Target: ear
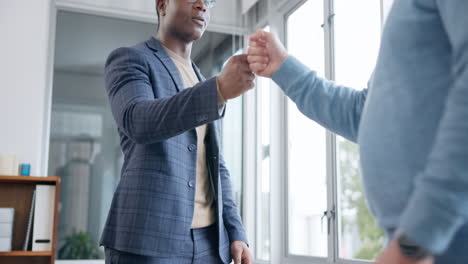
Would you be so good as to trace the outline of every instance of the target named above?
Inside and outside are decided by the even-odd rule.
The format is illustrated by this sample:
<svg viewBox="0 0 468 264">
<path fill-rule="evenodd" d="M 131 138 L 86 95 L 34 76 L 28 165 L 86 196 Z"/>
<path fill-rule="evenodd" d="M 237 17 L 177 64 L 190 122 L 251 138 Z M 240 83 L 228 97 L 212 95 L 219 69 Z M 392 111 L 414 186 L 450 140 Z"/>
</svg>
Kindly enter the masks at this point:
<svg viewBox="0 0 468 264">
<path fill-rule="evenodd" d="M 167 0 L 156 0 L 156 8 L 158 12 L 161 16 L 164 16 L 165 15 L 165 11 L 167 6 Z"/>
</svg>

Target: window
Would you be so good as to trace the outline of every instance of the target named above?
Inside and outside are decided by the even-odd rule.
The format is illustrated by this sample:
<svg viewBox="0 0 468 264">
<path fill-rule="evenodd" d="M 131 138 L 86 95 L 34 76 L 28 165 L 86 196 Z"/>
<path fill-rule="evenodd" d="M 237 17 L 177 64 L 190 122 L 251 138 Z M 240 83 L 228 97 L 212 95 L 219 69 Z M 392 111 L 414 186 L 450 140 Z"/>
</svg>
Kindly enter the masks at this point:
<svg viewBox="0 0 468 264">
<path fill-rule="evenodd" d="M 138 22 L 63 11 L 59 10 L 57 14 L 52 99 L 52 110 L 49 146 L 48 174 L 60 176 L 62 181 L 59 205 L 59 218 L 57 252 L 57 260 L 96 259 L 104 259 L 104 250 L 98 244 L 110 207 L 114 191 L 119 181 L 123 158 L 120 148 L 120 141 L 113 116 L 112 116 L 104 84 L 103 68 L 107 55 L 117 47 L 128 46 L 146 39 L 154 30 L 154 25 Z M 73 40 L 79 38 L 79 42 Z"/>
<path fill-rule="evenodd" d="M 362 189 L 357 145 L 332 134 L 313 121 L 304 116 L 290 99 L 282 100 L 284 93 L 276 91 L 276 87 L 267 91 L 264 87 L 270 85 L 267 81 L 260 79 L 257 94 L 257 107 L 259 119 L 255 133 L 259 139 L 257 182 L 261 186 L 256 188 L 256 255 L 258 261 L 267 261 L 271 263 L 360 263 L 373 259 L 383 248 L 384 233 L 377 227 L 374 217 L 369 212 Z M 343 0 L 294 0 L 282 1 L 276 11 L 284 16 L 280 18 L 270 14 L 268 22 L 272 30 L 278 32 L 283 43 L 287 44 L 288 52 L 322 77 L 333 79 L 338 83 L 360 90 L 366 87 L 375 66 L 378 51 L 383 18 L 388 14 L 392 0 L 364 0 L 359 2 Z M 267 211 L 262 205 L 266 200 L 263 195 L 267 192 L 261 183 L 266 181 L 265 172 L 268 167 L 272 168 L 268 180 L 271 185 L 268 197 L 271 203 L 276 205 L 269 208 L 270 219 L 266 219 Z M 269 118 L 271 125 L 264 119 L 270 117 L 265 111 L 265 105 L 271 102 L 276 104 L 269 109 L 276 115 Z M 270 256 L 263 255 L 266 249 L 265 242 L 267 237 L 273 238 L 269 241 Z M 328 214 L 330 223 L 323 216 L 331 207 L 337 214 Z M 270 126 L 274 127 L 270 136 L 264 133 L 264 128 Z M 269 225 L 272 233 L 267 235 L 263 225 Z M 280 109 L 276 114 L 276 106 Z"/>
<path fill-rule="evenodd" d="M 270 217 L 270 165 L 271 161 L 270 148 L 270 106 L 271 82 L 268 78 L 257 78 L 257 85 L 256 89 L 257 95 L 257 112 L 259 113 L 258 120 L 259 118 L 257 133 L 257 165 L 257 175 L 260 175 L 257 179 L 257 206 L 256 237 L 256 253 L 257 259 L 266 261 L 270 260 L 270 234 L 271 230 Z M 269 25 L 263 29 L 269 31 Z"/>
<path fill-rule="evenodd" d="M 61 176 L 62 188 L 59 205 L 58 248 L 58 259 L 100 259 L 104 257 L 103 249 L 98 246 L 98 242 L 107 217 L 113 194 L 118 182 L 123 161 L 123 157 L 119 147 L 119 141 L 110 112 L 110 108 L 77 104 L 72 97 L 68 97 L 68 103 L 54 103 L 52 111 L 50 144 L 49 175 L 56 175 Z M 67 83 L 84 84 L 80 80 L 88 80 L 88 85 L 92 83 L 99 92 L 105 93 L 100 85 L 101 77 L 55 72 L 54 101 L 61 100 L 55 92 L 56 89 L 64 89 L 62 85 Z M 103 101 L 103 105 L 109 105 Z"/>
<path fill-rule="evenodd" d="M 336 136 L 336 154 L 338 193 L 338 221 L 339 257 L 347 259 L 360 259 L 373 260 L 383 248 L 384 233 L 377 226 L 374 217 L 369 213 L 364 194 L 362 189 L 358 149 L 356 144 Z M 381 29 L 380 2 L 373 0 L 352 1 L 344 0 L 336 0 L 334 4 L 335 12 L 334 26 L 335 32 L 335 80 L 339 83 L 360 90 L 366 87 L 375 66 L 379 45 Z M 359 62 L 358 68 L 355 63 Z"/>
<path fill-rule="evenodd" d="M 327 226 L 321 223 L 323 212 L 327 210 L 326 145 L 326 130 L 303 115 L 292 101 L 288 99 L 287 112 L 288 167 L 288 188 L 287 192 L 288 208 L 287 226 L 288 230 L 288 252 L 292 255 L 327 257 Z M 324 76 L 325 63 L 325 55 L 324 33 L 322 27 L 324 6 L 322 1 L 307 1 L 289 16 L 287 20 L 287 44 L 289 52 L 298 58 L 309 67 L 317 71 L 320 76 Z"/>
<path fill-rule="evenodd" d="M 224 117 L 221 121 L 221 128 L 222 132 L 221 139 L 221 151 L 231 178 L 233 197 L 240 214 L 242 211 L 242 195 L 243 191 L 242 187 L 243 181 L 243 132 L 243 97 L 241 96 L 236 98 L 229 100 Z M 232 46 L 224 47 L 221 52 L 227 59 L 218 65 L 212 65 L 212 68 L 221 70 L 231 57 L 231 56 L 240 55 L 243 49 L 235 47 L 236 43 L 232 43 L 231 39 L 236 38 L 235 36 L 227 36 L 226 39 Z M 212 70 L 214 76 L 220 73 L 218 71 Z"/>
<path fill-rule="evenodd" d="M 227 106 L 225 115 L 222 121 L 222 136 L 221 134 L 222 147 L 221 152 L 223 155 L 226 165 L 231 177 L 233 196 L 235 202 L 240 212 L 241 212 L 242 200 L 242 173 L 243 169 L 242 158 L 243 135 L 242 137 L 243 123 L 242 117 L 243 109 L 243 103 L 242 96 L 229 101 L 229 106 Z"/>
</svg>

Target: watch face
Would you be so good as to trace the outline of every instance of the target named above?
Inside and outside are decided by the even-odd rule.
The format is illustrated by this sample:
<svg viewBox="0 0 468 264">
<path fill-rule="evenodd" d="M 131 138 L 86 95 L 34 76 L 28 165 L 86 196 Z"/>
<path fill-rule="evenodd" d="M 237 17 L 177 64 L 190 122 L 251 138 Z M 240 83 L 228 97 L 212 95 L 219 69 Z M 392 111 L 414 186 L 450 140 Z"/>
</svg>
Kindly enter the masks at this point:
<svg viewBox="0 0 468 264">
<path fill-rule="evenodd" d="M 413 259 L 417 259 L 417 260 L 426 258 L 426 257 L 430 256 L 429 252 L 419 246 L 414 242 L 406 237 L 405 235 L 402 235 L 398 237 L 398 243 L 401 250 L 402 254 L 409 258 Z"/>
</svg>

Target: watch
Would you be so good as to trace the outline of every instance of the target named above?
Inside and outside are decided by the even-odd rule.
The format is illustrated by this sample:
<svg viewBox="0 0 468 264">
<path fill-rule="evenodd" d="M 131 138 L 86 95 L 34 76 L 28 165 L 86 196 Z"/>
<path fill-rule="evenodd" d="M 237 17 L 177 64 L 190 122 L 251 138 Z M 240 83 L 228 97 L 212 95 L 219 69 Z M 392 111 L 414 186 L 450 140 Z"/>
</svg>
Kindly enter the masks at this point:
<svg viewBox="0 0 468 264">
<path fill-rule="evenodd" d="M 431 253 L 418 245 L 412 240 L 405 235 L 404 233 L 401 233 L 397 235 L 397 242 L 401 251 L 403 255 L 411 259 L 416 260 L 420 260 L 428 257 L 431 256 Z"/>
</svg>

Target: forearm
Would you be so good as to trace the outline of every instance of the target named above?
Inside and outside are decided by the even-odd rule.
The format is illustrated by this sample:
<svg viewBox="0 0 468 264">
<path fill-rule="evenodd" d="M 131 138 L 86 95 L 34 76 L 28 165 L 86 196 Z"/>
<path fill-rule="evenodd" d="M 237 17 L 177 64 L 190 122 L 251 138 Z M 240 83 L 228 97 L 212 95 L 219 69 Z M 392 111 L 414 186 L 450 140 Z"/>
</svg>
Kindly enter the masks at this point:
<svg viewBox="0 0 468 264">
<path fill-rule="evenodd" d="M 296 59 L 290 55 L 281 66 L 279 70 L 274 74 L 273 79 L 293 102 L 295 103 L 300 111 L 309 118 L 315 121 L 326 128 L 350 140 L 356 142 L 361 115 L 364 105 L 367 93 L 367 88 L 363 91 L 359 91 L 346 87 L 337 85 L 332 82 L 319 77 Z"/>
<path fill-rule="evenodd" d="M 149 144 L 158 142 L 178 135 L 184 132 L 220 118 L 223 112 L 219 110 L 218 97 L 215 79 L 211 79 L 192 88 L 186 89 L 172 97 L 152 100 L 136 100 L 128 104 L 124 108 L 115 107 L 117 110 L 115 114 L 118 118 L 119 126 L 129 138 L 140 144 Z M 119 100 L 115 98 L 114 103 L 117 104 Z"/>
</svg>

